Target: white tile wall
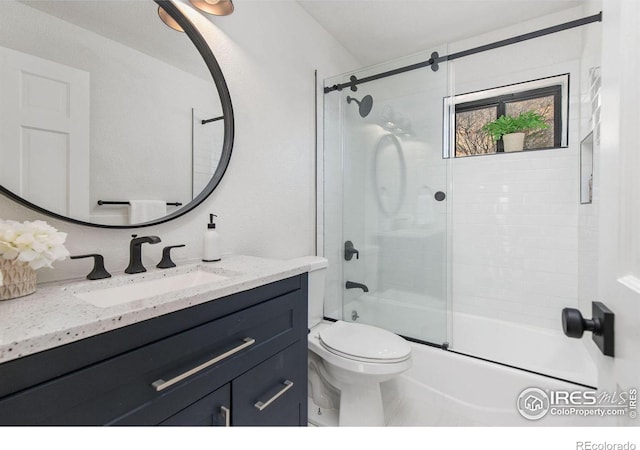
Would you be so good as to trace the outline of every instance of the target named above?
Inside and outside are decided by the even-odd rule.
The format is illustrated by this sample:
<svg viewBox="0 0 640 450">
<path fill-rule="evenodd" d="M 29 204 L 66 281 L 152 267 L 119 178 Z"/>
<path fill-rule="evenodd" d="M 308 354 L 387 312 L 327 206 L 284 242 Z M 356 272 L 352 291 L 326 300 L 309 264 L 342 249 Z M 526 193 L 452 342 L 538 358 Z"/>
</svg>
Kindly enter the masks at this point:
<svg viewBox="0 0 640 450">
<path fill-rule="evenodd" d="M 562 340 L 560 316 L 563 307 L 578 307 L 579 245 L 579 152 L 581 113 L 580 87 L 581 83 L 582 32 L 574 30 L 492 51 L 487 57 L 465 58 L 455 65 L 456 94 L 565 73 L 570 73 L 569 114 L 569 148 L 453 159 L 451 171 L 453 189 L 451 200 L 451 221 L 452 249 L 451 253 L 453 329 L 452 346 L 455 350 L 531 369 L 518 355 L 529 355 L 528 361 L 545 360 L 546 348 L 521 345 L 518 335 L 506 335 L 498 342 L 491 339 L 491 319 L 496 319 L 510 330 L 527 329 L 542 336 L 552 333 Z M 459 325 L 463 318 L 476 317 L 476 329 L 473 333 Z M 550 24 L 566 21 L 569 17 L 558 16 L 545 18 Z M 554 364 L 547 364 L 542 372 L 554 374 Z M 567 13 L 579 17 L 583 12 L 579 9 Z M 478 39 L 472 40 L 460 48 L 467 48 Z"/>
<path fill-rule="evenodd" d="M 452 168 L 454 191 L 451 201 L 453 226 L 453 304 L 455 312 L 468 313 L 554 329 L 558 328 L 560 311 L 563 307 L 577 305 L 578 235 L 578 200 L 577 152 L 573 148 L 511 154 L 493 155 L 455 159 Z"/>
</svg>

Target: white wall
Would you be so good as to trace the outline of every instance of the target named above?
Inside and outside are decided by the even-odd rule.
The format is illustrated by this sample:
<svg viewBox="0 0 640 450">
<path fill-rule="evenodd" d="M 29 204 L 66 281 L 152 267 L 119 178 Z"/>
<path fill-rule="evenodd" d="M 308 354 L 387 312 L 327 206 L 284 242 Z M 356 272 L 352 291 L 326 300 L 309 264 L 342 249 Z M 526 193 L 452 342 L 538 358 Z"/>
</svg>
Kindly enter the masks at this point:
<svg viewBox="0 0 640 450">
<path fill-rule="evenodd" d="M 72 254 L 99 252 L 105 255 L 107 269 L 114 273 L 122 272 L 128 262 L 128 244 L 131 233 L 159 235 L 163 242 L 158 245 L 145 247 L 143 251 L 146 266 L 153 266 L 159 261 L 163 245 L 185 243 L 188 247 L 175 251 L 175 260 L 199 259 L 201 255 L 202 237 L 210 212 L 217 213 L 223 253 L 235 253 L 278 258 L 290 258 L 314 253 L 314 69 L 318 70 L 320 79 L 330 74 L 345 72 L 354 65 L 352 56 L 331 37 L 294 2 L 237 0 L 235 13 L 228 17 L 205 19 L 199 15 L 193 18 L 207 28 L 203 32 L 221 66 L 230 90 L 236 122 L 236 138 L 230 165 L 219 187 L 200 207 L 183 217 L 162 225 L 133 230 L 106 230 L 79 226 L 47 218 L 43 218 L 60 230 L 70 233 L 66 244 Z M 88 261 L 66 261 L 56 263 L 53 270 L 43 269 L 38 272 L 39 282 L 85 276 L 90 269 Z M 0 218 L 32 221 L 43 217 L 3 197 L 0 201 Z"/>
</svg>

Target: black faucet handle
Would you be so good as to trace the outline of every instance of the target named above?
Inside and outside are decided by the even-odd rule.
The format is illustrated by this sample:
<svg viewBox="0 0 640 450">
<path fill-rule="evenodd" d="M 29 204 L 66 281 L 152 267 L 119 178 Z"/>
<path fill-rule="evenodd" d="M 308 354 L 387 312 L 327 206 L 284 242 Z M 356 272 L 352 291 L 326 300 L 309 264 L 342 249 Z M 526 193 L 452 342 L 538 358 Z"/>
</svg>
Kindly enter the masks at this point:
<svg viewBox="0 0 640 450">
<path fill-rule="evenodd" d="M 111 274 L 105 269 L 104 262 L 104 257 L 99 254 L 86 254 L 82 255 L 78 255 L 70 256 L 70 259 L 79 259 L 92 257 L 94 260 L 94 264 L 93 268 L 86 278 L 90 280 L 96 280 L 111 277 Z"/>
<path fill-rule="evenodd" d="M 356 255 L 356 259 L 359 259 L 359 252 L 358 250 L 354 248 L 354 245 L 352 241 L 346 241 L 344 245 L 344 259 L 349 262 L 352 258 L 354 254 Z"/>
<path fill-rule="evenodd" d="M 185 247 L 185 244 L 167 246 L 163 248 L 163 252 L 161 261 L 157 264 L 156 268 L 169 268 L 176 267 L 176 264 L 172 260 L 170 254 L 171 249 L 181 247 Z"/>
</svg>

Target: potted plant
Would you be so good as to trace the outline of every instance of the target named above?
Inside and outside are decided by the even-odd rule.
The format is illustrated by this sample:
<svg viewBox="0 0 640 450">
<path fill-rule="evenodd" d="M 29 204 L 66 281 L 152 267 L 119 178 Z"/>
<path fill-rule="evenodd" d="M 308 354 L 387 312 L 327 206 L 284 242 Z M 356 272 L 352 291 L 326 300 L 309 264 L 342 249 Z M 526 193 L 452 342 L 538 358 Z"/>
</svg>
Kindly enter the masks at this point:
<svg viewBox="0 0 640 450">
<path fill-rule="evenodd" d="M 494 121 L 486 124 L 481 129 L 491 136 L 494 141 L 498 141 L 502 138 L 505 152 L 519 151 L 523 150 L 525 131 L 549 128 L 542 116 L 534 111 L 526 111 L 516 117 L 503 115 Z"/>
</svg>

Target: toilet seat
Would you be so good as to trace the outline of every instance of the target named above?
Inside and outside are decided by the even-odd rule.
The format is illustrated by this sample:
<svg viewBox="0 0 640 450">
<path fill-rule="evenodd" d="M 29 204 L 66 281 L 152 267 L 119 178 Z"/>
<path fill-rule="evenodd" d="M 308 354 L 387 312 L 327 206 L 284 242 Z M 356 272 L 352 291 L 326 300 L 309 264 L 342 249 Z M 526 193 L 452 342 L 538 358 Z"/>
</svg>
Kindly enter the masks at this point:
<svg viewBox="0 0 640 450">
<path fill-rule="evenodd" d="M 341 321 L 337 322 L 319 331 L 318 336 L 321 346 L 328 351 L 336 355 L 352 360 L 369 363 L 383 363 L 391 364 L 405 361 L 411 357 L 411 348 L 407 341 L 395 334 L 379 328 L 363 324 L 358 324 Z"/>
</svg>

